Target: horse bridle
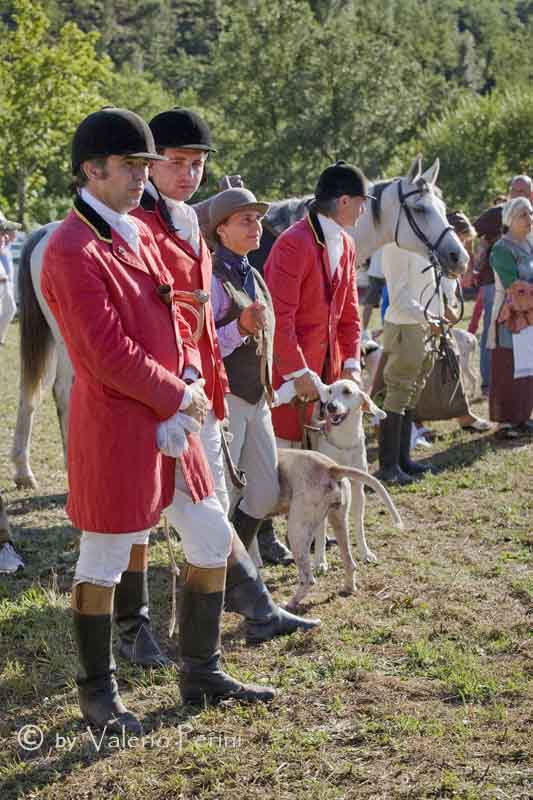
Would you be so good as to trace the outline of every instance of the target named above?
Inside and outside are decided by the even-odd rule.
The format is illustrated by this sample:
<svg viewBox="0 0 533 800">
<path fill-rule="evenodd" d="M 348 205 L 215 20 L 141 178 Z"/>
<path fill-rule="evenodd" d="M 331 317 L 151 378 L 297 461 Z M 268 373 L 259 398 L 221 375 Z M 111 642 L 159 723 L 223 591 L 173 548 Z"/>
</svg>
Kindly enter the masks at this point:
<svg viewBox="0 0 533 800">
<path fill-rule="evenodd" d="M 437 254 L 438 249 L 442 241 L 448 232 L 455 230 L 451 225 L 446 225 L 433 245 L 424 232 L 417 223 L 410 207 L 406 202 L 408 198 L 414 195 L 421 195 L 429 191 L 428 185 L 425 181 L 418 187 L 406 193 L 403 192 L 402 183 L 401 178 L 398 182 L 398 192 L 399 210 L 396 224 L 395 235 L 395 243 L 401 249 L 398 239 L 399 228 L 402 210 L 405 214 L 407 220 L 411 229 L 415 235 L 427 248 L 431 258 L 438 261 Z"/>
<path fill-rule="evenodd" d="M 398 182 L 398 197 L 400 207 L 397 220 L 395 234 L 395 243 L 399 248 L 398 233 L 402 209 L 413 232 L 422 243 L 427 247 L 429 254 L 429 264 L 422 272 L 433 269 L 435 280 L 435 289 L 434 293 L 427 302 L 424 308 L 424 315 L 429 322 L 429 307 L 436 293 L 442 302 L 441 282 L 443 270 L 437 255 L 438 248 L 447 233 L 454 230 L 453 226 L 446 225 L 433 245 L 431 243 L 416 221 L 406 201 L 410 196 L 426 193 L 429 189 L 425 181 L 417 188 L 407 193 L 403 192 L 401 178 Z M 445 328 L 444 323 L 440 322 L 441 332 L 438 343 L 434 341 L 435 337 L 431 336 L 428 339 L 432 341 L 432 348 L 444 361 L 450 370 L 453 378 L 457 383 L 454 395 L 457 388 L 460 376 L 453 352 L 453 346 L 450 339 L 450 335 Z M 464 312 L 464 300 L 461 287 L 459 282 L 460 313 L 458 322 L 462 319 Z"/>
</svg>

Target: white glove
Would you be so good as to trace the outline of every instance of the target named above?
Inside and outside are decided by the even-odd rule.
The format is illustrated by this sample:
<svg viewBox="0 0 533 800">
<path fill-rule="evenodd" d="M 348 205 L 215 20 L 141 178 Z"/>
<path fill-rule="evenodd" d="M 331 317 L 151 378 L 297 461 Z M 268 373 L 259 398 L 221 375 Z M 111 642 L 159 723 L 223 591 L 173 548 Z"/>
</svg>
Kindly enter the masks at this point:
<svg viewBox="0 0 533 800">
<path fill-rule="evenodd" d="M 195 380 L 186 387 L 182 401 L 179 410 L 185 414 L 192 417 L 202 425 L 206 417 L 209 410 L 209 401 L 204 391 L 205 379 L 201 378 Z"/>
<path fill-rule="evenodd" d="M 296 392 L 294 378 L 282 384 L 280 388 L 275 391 L 272 407 L 276 407 L 285 404 L 290 403 L 292 399 L 296 396 Z M 327 387 L 316 373 L 309 371 L 309 373 L 316 387 L 321 400 L 323 403 L 327 398 Z"/>
<path fill-rule="evenodd" d="M 192 417 L 181 412 L 177 411 L 172 417 L 158 425 L 156 436 L 157 447 L 163 454 L 176 459 L 188 450 L 187 433 L 199 433 L 201 429 L 200 423 Z"/>
</svg>

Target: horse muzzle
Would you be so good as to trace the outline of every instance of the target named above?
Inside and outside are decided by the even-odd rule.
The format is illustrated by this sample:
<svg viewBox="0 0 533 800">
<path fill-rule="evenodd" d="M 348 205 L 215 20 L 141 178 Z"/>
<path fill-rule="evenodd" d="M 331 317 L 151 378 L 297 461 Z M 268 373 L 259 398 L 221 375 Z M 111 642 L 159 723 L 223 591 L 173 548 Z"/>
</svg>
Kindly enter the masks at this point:
<svg viewBox="0 0 533 800">
<path fill-rule="evenodd" d="M 469 256 L 466 250 L 462 247 L 452 248 L 444 247 L 437 250 L 437 258 L 442 268 L 446 275 L 452 278 L 456 278 L 465 273 L 469 262 Z"/>
</svg>

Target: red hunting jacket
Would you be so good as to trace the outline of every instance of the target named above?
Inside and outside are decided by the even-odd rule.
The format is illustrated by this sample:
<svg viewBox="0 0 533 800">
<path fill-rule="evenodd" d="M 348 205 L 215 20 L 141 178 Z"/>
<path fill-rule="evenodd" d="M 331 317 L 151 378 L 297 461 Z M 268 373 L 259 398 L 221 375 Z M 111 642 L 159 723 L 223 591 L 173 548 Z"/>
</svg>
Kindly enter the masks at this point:
<svg viewBox="0 0 533 800">
<path fill-rule="evenodd" d="M 175 460 L 162 456 L 156 446 L 157 424 L 173 415 L 180 406 L 185 386 L 180 377 L 186 364 L 201 368 L 197 348 L 184 345 L 182 337 L 190 336 L 190 329 L 175 307 L 166 306 L 157 292 L 157 286 L 171 281 L 150 231 L 138 220 L 140 256 L 136 255 L 121 237 L 81 198 L 76 199 L 73 210 L 55 231 L 45 251 L 41 285 L 44 296 L 57 321 L 71 359 L 75 373 L 69 409 L 67 458 L 69 485 L 67 511 L 74 525 L 85 531 L 119 534 L 147 529 L 158 523 L 161 511 L 172 501 L 175 482 Z M 198 436 L 189 435 L 189 450 L 180 460 L 194 502 L 213 493 L 213 480 Z"/>
<path fill-rule="evenodd" d="M 148 225 L 154 235 L 164 263 L 173 278 L 173 282 L 175 290 L 191 292 L 201 289 L 210 294 L 212 270 L 211 255 L 202 236 L 200 236 L 200 251 L 198 256 L 188 242 L 181 239 L 174 230 L 171 220 L 164 202 L 161 198 L 157 201 L 146 191 L 142 198 L 140 207 L 131 213 Z M 229 392 L 229 386 L 217 338 L 211 303 L 210 300 L 205 306 L 205 323 L 203 332 L 198 342 L 198 347 L 201 355 L 202 375 L 206 381 L 205 390 L 215 414 L 221 421 L 224 417 L 224 395 Z M 180 309 L 192 330 L 196 330 L 197 321 L 184 305 Z"/>
<path fill-rule="evenodd" d="M 265 279 L 271 293 L 276 317 L 273 381 L 274 388 L 278 388 L 285 380 L 285 376 L 307 367 L 330 383 L 339 378 L 345 361 L 349 358 L 360 359 L 360 327 L 355 266 L 355 246 L 348 234 L 343 233 L 344 253 L 332 279 L 325 239 L 316 214 L 312 212 L 306 218 L 297 222 L 278 237 L 271 250 L 265 266 Z M 292 405 L 284 405 L 272 410 L 273 425 L 277 436 L 294 441 L 301 440 L 302 432 L 298 409 Z M 309 403 L 306 413 L 306 422 L 310 421 L 313 407 Z"/>
</svg>

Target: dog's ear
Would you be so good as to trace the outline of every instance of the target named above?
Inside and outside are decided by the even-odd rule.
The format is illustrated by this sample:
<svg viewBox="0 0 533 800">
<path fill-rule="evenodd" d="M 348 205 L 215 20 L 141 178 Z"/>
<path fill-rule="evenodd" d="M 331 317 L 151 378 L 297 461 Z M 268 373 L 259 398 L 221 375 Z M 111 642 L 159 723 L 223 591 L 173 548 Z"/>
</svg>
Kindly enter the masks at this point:
<svg viewBox="0 0 533 800">
<path fill-rule="evenodd" d="M 383 410 L 378 407 L 366 393 L 361 392 L 362 398 L 361 411 L 372 414 L 376 416 L 380 419 L 385 419 L 387 415 Z"/>
</svg>

